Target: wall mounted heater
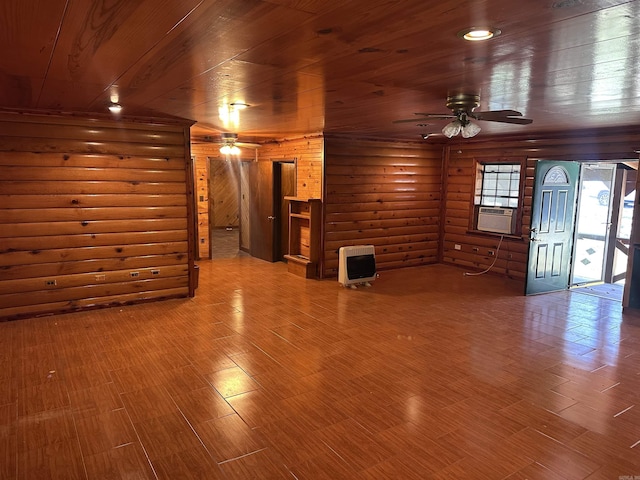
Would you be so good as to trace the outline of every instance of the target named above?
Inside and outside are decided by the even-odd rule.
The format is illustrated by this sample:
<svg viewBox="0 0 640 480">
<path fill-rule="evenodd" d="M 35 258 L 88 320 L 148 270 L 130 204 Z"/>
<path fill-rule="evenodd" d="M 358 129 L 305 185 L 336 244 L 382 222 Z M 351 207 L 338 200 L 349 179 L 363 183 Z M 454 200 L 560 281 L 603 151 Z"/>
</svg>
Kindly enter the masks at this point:
<svg viewBox="0 0 640 480">
<path fill-rule="evenodd" d="M 495 207 L 480 207 L 478 213 L 477 230 L 497 233 L 510 234 L 514 232 L 515 209 Z"/>
<path fill-rule="evenodd" d="M 375 250 L 373 245 L 358 245 L 354 246 L 341 247 L 339 250 L 339 259 L 338 282 L 345 287 L 350 286 L 355 289 L 357 284 L 362 284 L 370 286 L 370 282 L 374 280 L 376 276 Z"/>
</svg>

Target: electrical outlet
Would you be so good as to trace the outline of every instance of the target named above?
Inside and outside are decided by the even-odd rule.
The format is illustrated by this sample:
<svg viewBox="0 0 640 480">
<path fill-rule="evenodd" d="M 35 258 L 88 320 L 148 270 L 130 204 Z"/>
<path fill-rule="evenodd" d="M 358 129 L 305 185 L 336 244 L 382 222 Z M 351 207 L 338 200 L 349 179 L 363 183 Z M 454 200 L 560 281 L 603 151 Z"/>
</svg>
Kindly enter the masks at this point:
<svg viewBox="0 0 640 480">
<path fill-rule="evenodd" d="M 130 272 L 130 277 L 135 278 L 135 277 L 139 277 L 139 272 Z"/>
<path fill-rule="evenodd" d="M 459 244 L 455 244 L 454 247 L 455 250 L 461 250 L 461 245 Z"/>
<path fill-rule="evenodd" d="M 157 270 L 153 269 L 155 270 L 151 270 L 152 275 L 158 275 L 161 273 L 159 272 L 161 271 Z"/>
<path fill-rule="evenodd" d="M 57 285 L 57 281 L 55 280 L 46 280 L 45 283 L 46 286 L 55 286 Z"/>
<path fill-rule="evenodd" d="M 491 250 L 488 250 L 488 254 L 489 256 L 493 256 L 495 255 L 495 251 Z"/>
<path fill-rule="evenodd" d="M 479 248 L 478 247 L 474 247 L 472 248 L 473 252 L 478 252 L 479 250 Z"/>
<path fill-rule="evenodd" d="M 106 279 L 106 275 L 104 274 L 97 274 L 99 275 L 95 275 L 95 280 L 98 281 L 105 281 Z"/>
</svg>

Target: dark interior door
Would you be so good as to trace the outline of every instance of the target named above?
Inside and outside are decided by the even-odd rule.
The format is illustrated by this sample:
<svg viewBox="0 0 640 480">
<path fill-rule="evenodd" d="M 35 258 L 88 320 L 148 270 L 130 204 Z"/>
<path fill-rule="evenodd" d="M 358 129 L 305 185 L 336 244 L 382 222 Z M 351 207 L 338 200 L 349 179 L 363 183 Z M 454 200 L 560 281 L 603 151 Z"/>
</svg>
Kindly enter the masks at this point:
<svg viewBox="0 0 640 480">
<path fill-rule="evenodd" d="M 250 254 L 255 257 L 272 262 L 276 260 L 274 247 L 275 219 L 273 180 L 273 163 L 269 161 L 251 162 L 250 171 L 250 241 Z"/>
<path fill-rule="evenodd" d="M 567 289 L 569 285 L 574 216 L 576 199 L 576 189 L 580 166 L 575 162 L 547 161 L 539 161 L 536 168 L 533 198 L 529 256 L 526 286 L 526 295 Z"/>
</svg>

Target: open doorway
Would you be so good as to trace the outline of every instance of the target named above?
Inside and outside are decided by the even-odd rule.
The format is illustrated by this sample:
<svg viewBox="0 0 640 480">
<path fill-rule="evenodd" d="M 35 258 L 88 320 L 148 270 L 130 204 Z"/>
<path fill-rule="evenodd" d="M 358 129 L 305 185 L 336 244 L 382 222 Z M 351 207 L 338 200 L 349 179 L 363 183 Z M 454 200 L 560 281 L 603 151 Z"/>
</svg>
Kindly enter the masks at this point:
<svg viewBox="0 0 640 480">
<path fill-rule="evenodd" d="M 287 252 L 288 238 L 288 203 L 284 197 L 296 195 L 296 167 L 295 160 L 285 160 L 269 162 L 261 162 L 263 172 L 251 174 L 251 169 L 257 165 L 254 159 L 228 158 L 209 158 L 209 193 L 210 259 L 232 258 L 245 255 L 251 255 L 271 261 L 281 261 Z M 269 251 L 265 253 L 259 247 L 266 246 Z M 270 228 L 265 228 L 261 221 L 265 221 Z M 273 253 L 269 252 L 273 241 Z"/>
<path fill-rule="evenodd" d="M 635 195 L 637 162 L 625 163 L 585 163 L 581 165 L 575 225 L 570 287 L 584 289 L 582 292 L 621 300 L 626 273 Z"/>
<path fill-rule="evenodd" d="M 240 220 L 241 182 L 243 160 L 227 156 L 222 158 L 216 157 L 209 157 L 208 196 L 209 200 L 210 258 L 214 259 L 233 258 L 244 254 L 241 248 L 240 235 L 241 218 Z"/>
</svg>

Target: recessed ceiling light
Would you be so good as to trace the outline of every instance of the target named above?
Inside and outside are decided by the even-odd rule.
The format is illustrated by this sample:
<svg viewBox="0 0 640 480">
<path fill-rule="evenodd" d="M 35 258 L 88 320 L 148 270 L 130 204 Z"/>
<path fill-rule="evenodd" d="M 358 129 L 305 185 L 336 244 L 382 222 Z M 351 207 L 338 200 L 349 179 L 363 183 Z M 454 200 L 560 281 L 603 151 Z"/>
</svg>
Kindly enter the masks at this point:
<svg viewBox="0 0 640 480">
<path fill-rule="evenodd" d="M 490 27 L 471 27 L 461 31 L 457 33 L 457 36 L 466 40 L 471 41 L 481 41 L 488 40 L 495 37 L 500 35 L 501 31 L 498 29 Z"/>
</svg>

